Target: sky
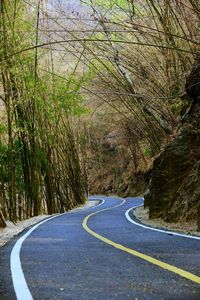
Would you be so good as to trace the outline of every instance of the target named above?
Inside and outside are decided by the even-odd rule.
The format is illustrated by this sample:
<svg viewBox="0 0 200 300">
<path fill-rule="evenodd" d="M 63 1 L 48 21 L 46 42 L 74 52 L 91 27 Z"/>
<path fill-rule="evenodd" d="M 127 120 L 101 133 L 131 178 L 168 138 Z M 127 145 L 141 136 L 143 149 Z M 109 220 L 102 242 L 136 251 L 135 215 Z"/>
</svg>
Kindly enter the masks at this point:
<svg viewBox="0 0 200 300">
<path fill-rule="evenodd" d="M 60 4 L 60 6 L 64 7 L 64 9 L 70 13 L 76 13 L 83 14 L 87 13 L 88 9 L 85 5 L 82 4 L 80 0 L 50 0 L 49 2 L 52 7 L 56 7 L 55 6 Z"/>
</svg>

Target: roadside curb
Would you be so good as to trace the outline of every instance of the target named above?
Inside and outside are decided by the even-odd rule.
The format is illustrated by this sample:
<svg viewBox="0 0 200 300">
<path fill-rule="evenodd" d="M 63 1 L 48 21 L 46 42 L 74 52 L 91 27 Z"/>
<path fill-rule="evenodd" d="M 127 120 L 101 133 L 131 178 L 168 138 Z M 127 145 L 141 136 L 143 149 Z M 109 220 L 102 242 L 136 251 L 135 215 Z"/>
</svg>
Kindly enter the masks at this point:
<svg viewBox="0 0 200 300">
<path fill-rule="evenodd" d="M 199 236 L 178 232 L 172 229 L 168 230 L 166 228 L 162 227 L 154 227 L 150 225 L 144 223 L 139 220 L 134 214 L 134 210 L 139 207 L 143 206 L 143 204 L 140 204 L 140 205 L 133 207 L 129 209 L 125 212 L 125 217 L 126 215 L 127 220 L 135 225 L 139 226 L 146 229 L 162 233 L 173 236 L 177 236 L 181 237 L 186 238 L 197 240 L 200 240 L 200 236 Z"/>
</svg>

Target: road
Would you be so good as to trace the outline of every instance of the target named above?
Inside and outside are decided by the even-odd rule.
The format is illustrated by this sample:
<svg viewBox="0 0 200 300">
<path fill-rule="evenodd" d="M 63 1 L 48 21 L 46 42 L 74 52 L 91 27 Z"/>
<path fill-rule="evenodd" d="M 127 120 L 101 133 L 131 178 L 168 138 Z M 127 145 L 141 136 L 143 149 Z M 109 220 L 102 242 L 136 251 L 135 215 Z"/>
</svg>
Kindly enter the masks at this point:
<svg viewBox="0 0 200 300">
<path fill-rule="evenodd" d="M 61 215 L 48 220 L 30 232 L 26 230 L 0 249 L 0 300 L 11 300 L 15 299 L 22 300 L 67 299 L 80 300 L 101 299 L 105 300 L 114 299 L 139 299 L 158 300 L 165 299 L 200 300 L 200 240 L 150 230 L 132 223 L 126 218 L 125 213 L 132 207 L 142 204 L 142 198 L 131 198 L 123 199 L 116 197 L 108 197 L 98 196 L 90 199 L 102 198 L 100 205 L 89 209 L 83 209 Z"/>
</svg>

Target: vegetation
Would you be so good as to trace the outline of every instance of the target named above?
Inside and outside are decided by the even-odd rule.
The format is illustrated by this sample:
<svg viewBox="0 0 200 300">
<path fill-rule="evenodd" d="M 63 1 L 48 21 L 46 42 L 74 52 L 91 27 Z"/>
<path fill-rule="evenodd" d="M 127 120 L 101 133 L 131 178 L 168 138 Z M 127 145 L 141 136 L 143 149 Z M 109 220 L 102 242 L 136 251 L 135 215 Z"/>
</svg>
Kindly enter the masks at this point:
<svg viewBox="0 0 200 300">
<path fill-rule="evenodd" d="M 191 100 L 185 93 L 185 81 L 199 52 L 198 38 L 199 32 L 199 4 L 193 1 L 107 1 L 106 10 L 101 1 L 86 1 L 90 4 L 96 27 L 89 37 L 95 41 L 89 44 L 90 54 L 93 58 L 89 66 L 95 70 L 96 75 L 90 87 L 99 107 L 98 112 L 108 112 L 108 118 L 113 117 L 111 126 L 107 123 L 109 128 L 104 136 L 114 130 L 120 132 L 120 136 L 116 149 L 119 153 L 100 151 L 100 157 L 102 167 L 96 182 L 108 176 L 109 172 L 105 173 L 106 168 L 111 169 L 110 160 L 114 166 L 123 156 L 125 165 L 128 160 L 130 163 L 127 169 L 129 179 L 139 172 L 147 173 L 152 167 L 153 158 L 158 155 L 164 145 L 172 139 L 176 130 L 184 119 L 192 104 Z M 127 186 L 125 181 L 123 189 L 119 188 L 120 183 L 115 184 L 110 178 L 108 185 L 114 185 L 108 191 L 124 193 Z M 119 173 L 116 167 L 112 174 L 116 172 L 121 178 L 124 170 Z M 99 125 L 95 118 L 94 125 L 98 124 L 97 131 L 99 133 Z M 105 127 L 105 122 L 102 122 L 102 127 Z M 111 115 L 111 110 L 116 112 Z M 125 194 L 129 193 L 128 189 Z"/>
<path fill-rule="evenodd" d="M 128 165 L 135 175 L 142 170 L 147 171 L 150 167 L 154 157 L 159 153 L 163 145 L 171 139 L 176 129 L 191 107 L 193 101 L 185 93 L 185 81 L 199 52 L 200 3 L 194 0 L 182 0 L 178 1 L 168 0 L 91 0 L 83 1 L 79 11 L 74 11 L 73 4 L 70 10 L 59 2 L 52 1 L 33 0 L 28 3 L 18 0 L 2 0 L 0 6 L 0 88 L 1 110 L 0 145 L 0 226 L 5 226 L 5 219 L 9 218 L 12 222 L 45 212 L 49 213 L 62 212 L 84 202 L 89 189 L 95 191 L 91 186 L 92 176 L 97 178 L 100 183 L 105 176 L 106 167 L 112 177 L 113 191 L 119 186 L 122 170 Z"/>
<path fill-rule="evenodd" d="M 75 75 L 75 68 L 73 74 L 64 78 L 54 77 L 53 72 L 53 58 L 48 51 L 39 51 L 37 47 L 40 38 L 39 34 L 40 0 L 37 7 L 32 12 L 33 17 L 30 23 L 28 19 L 30 15 L 26 15 L 27 7 L 20 1 L 1 1 L 1 39 L 0 43 L 1 54 L 2 118 L 0 157 L 1 177 L 0 207 L 1 211 L 1 226 L 5 226 L 5 219 L 8 218 L 14 222 L 18 220 L 38 215 L 44 212 L 51 214 L 58 212 L 63 212 L 85 201 L 86 192 L 81 173 L 78 145 L 78 139 L 73 118 L 82 113 L 81 104 L 81 99 L 78 95 L 70 94 L 71 89 L 80 90 L 80 79 L 76 80 Z M 29 36 L 31 25 L 36 28 Z M 23 53 L 23 48 L 35 48 Z"/>
</svg>

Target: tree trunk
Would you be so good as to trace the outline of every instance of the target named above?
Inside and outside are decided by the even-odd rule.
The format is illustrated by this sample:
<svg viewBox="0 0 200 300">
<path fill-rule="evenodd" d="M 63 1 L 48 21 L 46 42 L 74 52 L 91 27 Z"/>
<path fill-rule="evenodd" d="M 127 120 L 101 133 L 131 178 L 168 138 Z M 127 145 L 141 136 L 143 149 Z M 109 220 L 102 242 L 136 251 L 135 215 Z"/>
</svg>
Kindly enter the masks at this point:
<svg viewBox="0 0 200 300">
<path fill-rule="evenodd" d="M 6 228 L 5 227 L 7 226 L 3 215 L 0 209 L 0 227 Z"/>
</svg>

